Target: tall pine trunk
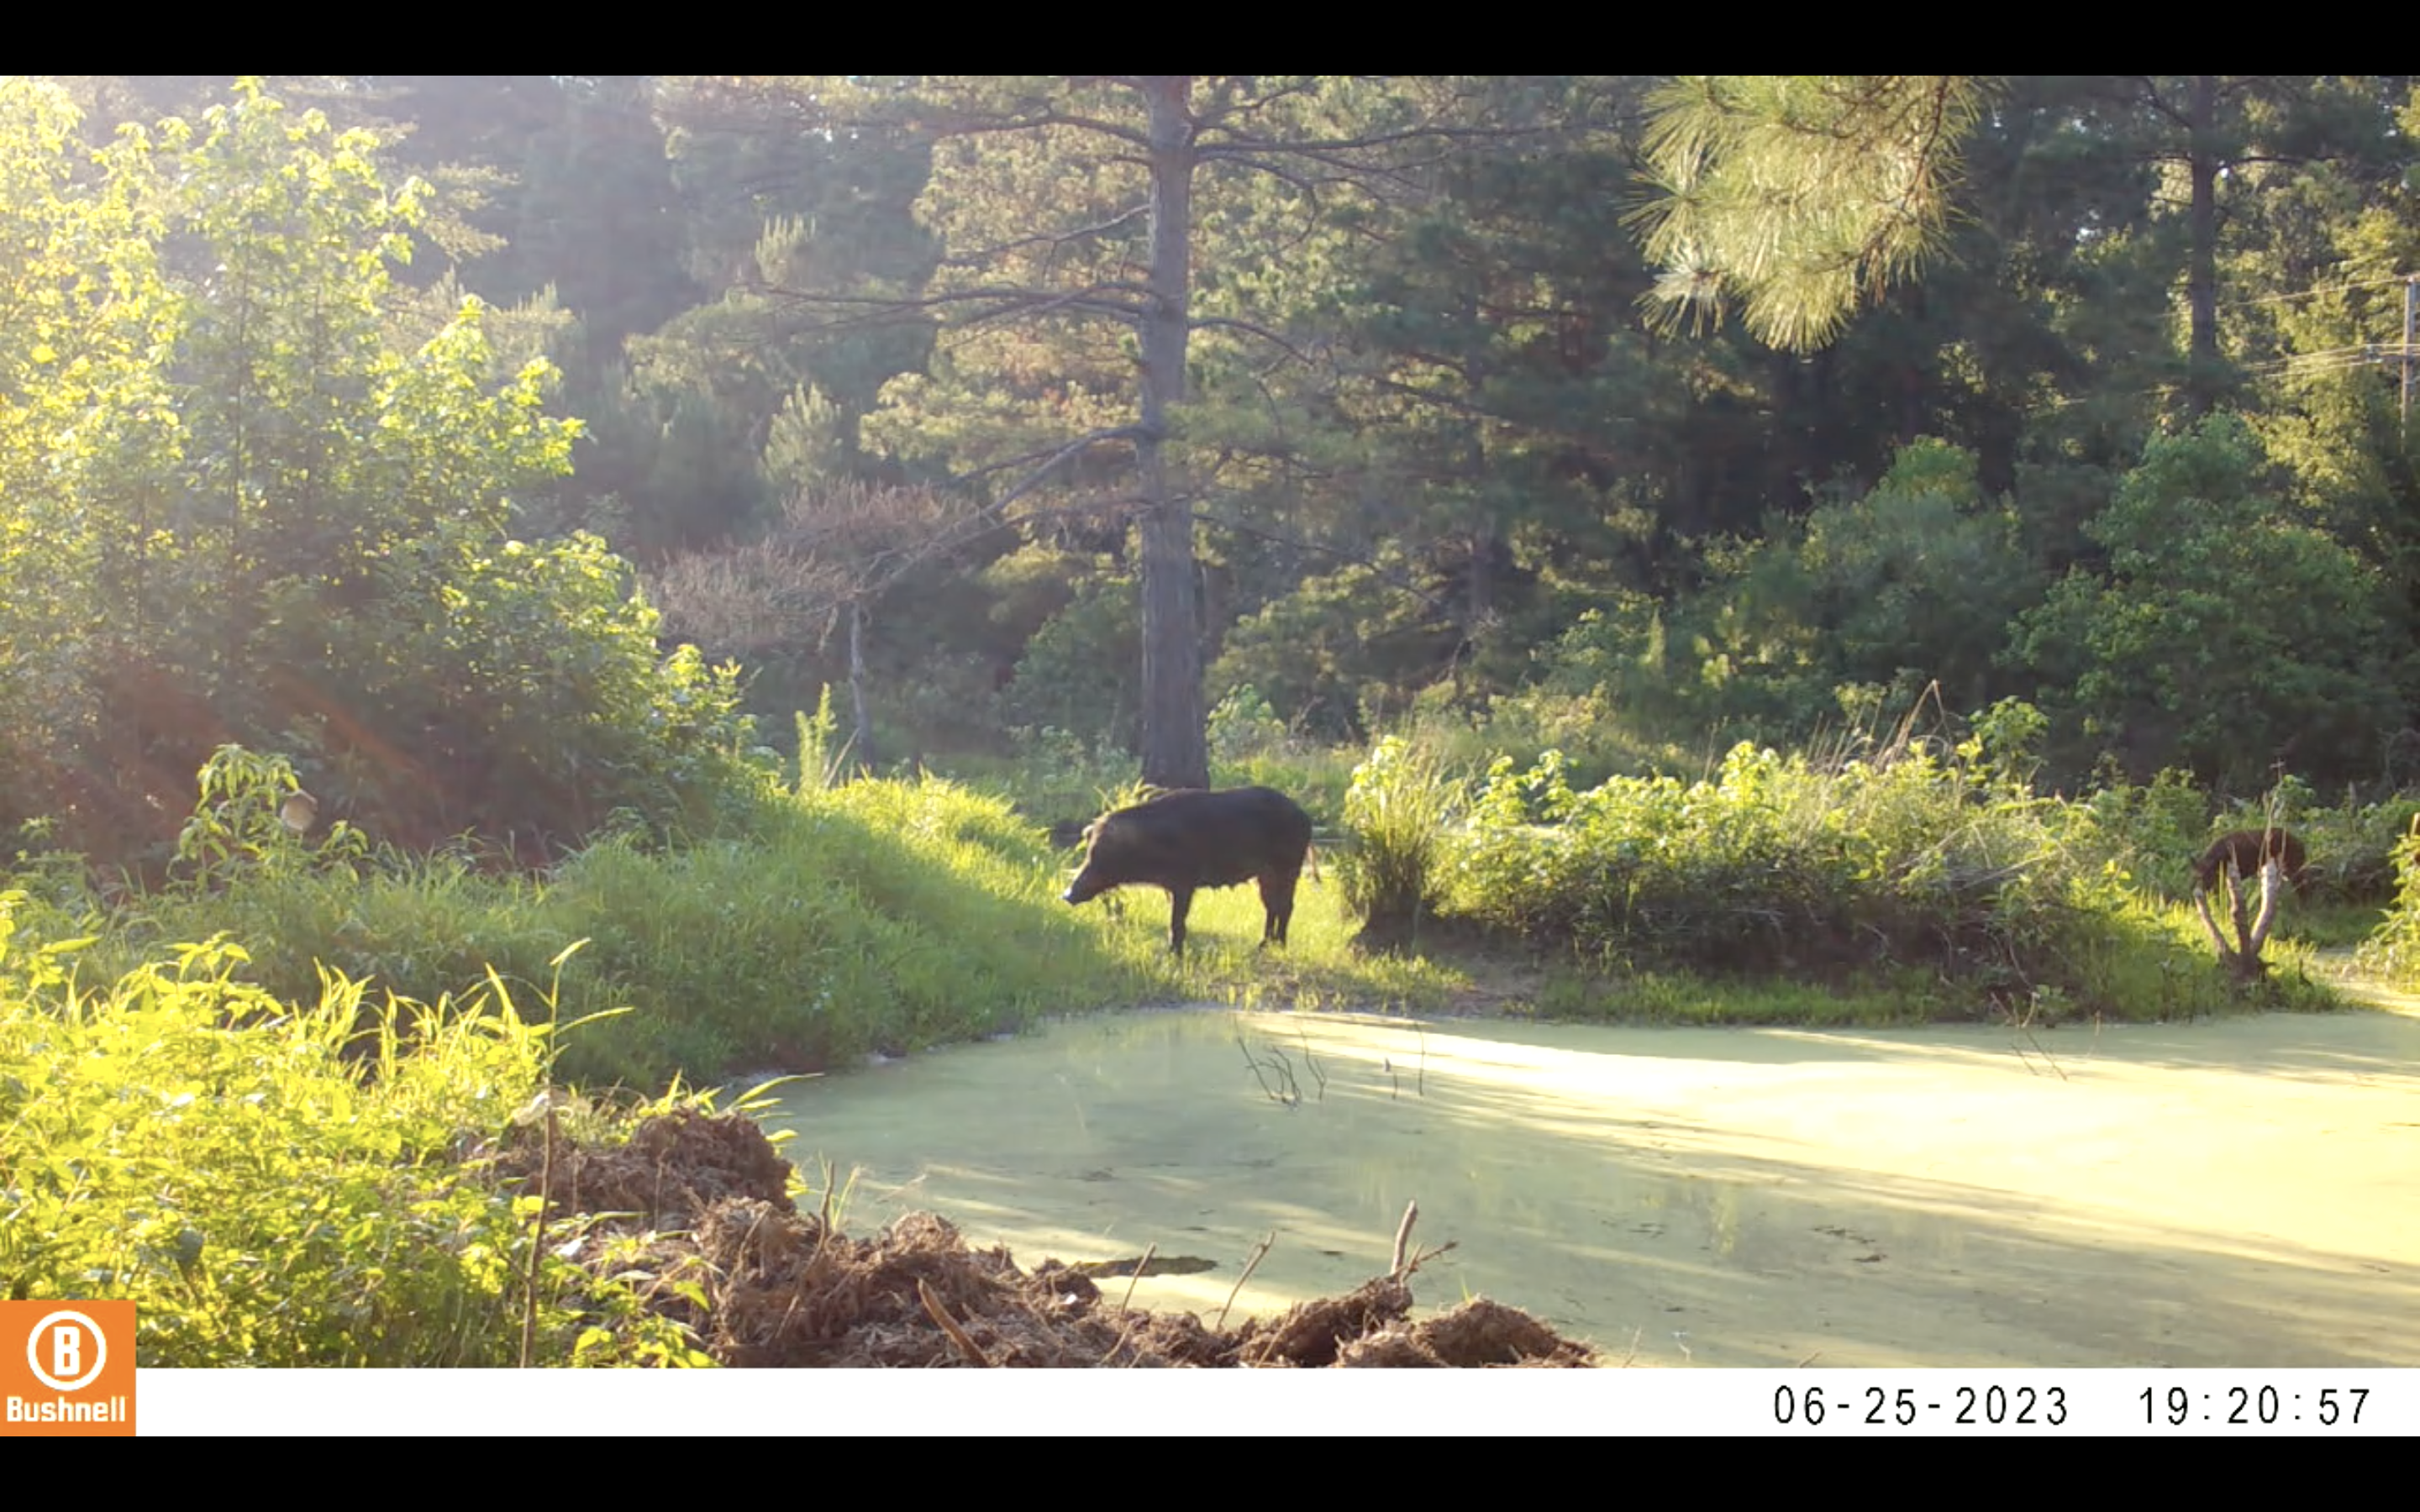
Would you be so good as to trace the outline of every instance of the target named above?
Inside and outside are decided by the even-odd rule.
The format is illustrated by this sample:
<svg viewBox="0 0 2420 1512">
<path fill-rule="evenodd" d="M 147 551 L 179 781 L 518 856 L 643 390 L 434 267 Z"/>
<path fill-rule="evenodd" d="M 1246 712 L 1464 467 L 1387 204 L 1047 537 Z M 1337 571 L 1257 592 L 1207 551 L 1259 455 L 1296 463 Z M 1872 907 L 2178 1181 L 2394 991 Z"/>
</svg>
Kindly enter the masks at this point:
<svg viewBox="0 0 2420 1512">
<path fill-rule="evenodd" d="M 1154 76 L 1145 82 L 1151 148 L 1151 258 L 1149 294 L 1140 331 L 1142 366 L 1138 458 L 1141 491 L 1142 742 L 1141 775 L 1143 781 L 1171 789 L 1209 786 L 1202 693 L 1202 660 L 1191 506 L 1171 494 L 1165 454 L 1167 410 L 1184 399 L 1189 316 L 1190 194 L 1195 160 L 1188 106 L 1190 76 Z"/>
<path fill-rule="evenodd" d="M 2187 150 L 2190 183 L 2188 295 L 2190 333 L 2185 395 L 2191 415 L 2207 415 L 2216 405 L 2221 380 L 2216 309 L 2217 256 L 2216 182 L 2221 164 L 2216 134 L 2216 78 L 2205 75 L 2192 77 Z"/>
</svg>

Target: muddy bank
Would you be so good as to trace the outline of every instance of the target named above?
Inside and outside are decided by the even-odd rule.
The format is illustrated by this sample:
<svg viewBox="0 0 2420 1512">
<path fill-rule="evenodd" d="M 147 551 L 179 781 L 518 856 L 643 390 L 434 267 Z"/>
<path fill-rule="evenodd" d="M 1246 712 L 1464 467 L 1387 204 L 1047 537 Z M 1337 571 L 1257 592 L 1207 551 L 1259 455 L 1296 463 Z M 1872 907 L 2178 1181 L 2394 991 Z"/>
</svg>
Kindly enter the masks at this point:
<svg viewBox="0 0 2420 1512">
<path fill-rule="evenodd" d="M 1127 1284 L 1106 1273 L 1143 1266 L 1071 1266 L 1047 1257 L 1027 1272 L 1004 1247 L 970 1248 L 950 1222 L 928 1213 L 908 1212 L 871 1238 L 850 1238 L 821 1213 L 800 1213 L 785 1190 L 789 1167 L 749 1118 L 686 1112 L 647 1119 L 621 1148 L 591 1149 L 558 1141 L 552 1156 L 553 1214 L 623 1214 L 599 1220 L 605 1231 L 647 1236 L 637 1268 L 656 1310 L 689 1326 L 717 1363 L 734 1366 L 904 1367 L 1590 1366 L 1594 1355 L 1518 1310 L 1479 1298 L 1416 1324 L 1410 1319 L 1421 1255 L 1404 1252 L 1395 1269 L 1342 1295 L 1303 1303 L 1275 1319 L 1204 1320 L 1189 1312 L 1151 1312 L 1124 1305 Z M 547 1162 L 537 1135 L 525 1130 L 498 1163 L 501 1177 L 535 1187 Z"/>
</svg>

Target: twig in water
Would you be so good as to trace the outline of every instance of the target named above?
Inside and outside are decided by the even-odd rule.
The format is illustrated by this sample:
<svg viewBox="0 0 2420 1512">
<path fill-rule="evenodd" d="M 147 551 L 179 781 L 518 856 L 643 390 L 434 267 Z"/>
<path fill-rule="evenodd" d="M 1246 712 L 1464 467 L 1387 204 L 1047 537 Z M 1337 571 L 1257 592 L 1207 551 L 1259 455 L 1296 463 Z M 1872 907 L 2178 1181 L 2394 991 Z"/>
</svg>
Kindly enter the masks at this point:
<svg viewBox="0 0 2420 1512">
<path fill-rule="evenodd" d="M 1274 1099 L 1277 1095 L 1270 1088 L 1258 1060 L 1252 1054 L 1242 1035 L 1237 1033 L 1237 1044 L 1245 1057 L 1248 1067 L 1252 1070 L 1265 1095 Z"/>
<path fill-rule="evenodd" d="M 2039 1074 L 2032 1066 L 2030 1057 L 2026 1054 L 2023 1047 L 2012 1039 L 2010 1047 L 2012 1052 L 2018 1056 L 2022 1064 L 2028 1070 L 2029 1074 Z"/>
<path fill-rule="evenodd" d="M 2029 1027 L 2022 1029 L 2027 1039 L 2063 1082 L 2069 1080 L 2053 1055 L 2040 1046 Z"/>
<path fill-rule="evenodd" d="M 1257 1266 L 1273 1246 L 1276 1235 L 1273 1229 L 1256 1247 L 1241 1273 L 1213 1326 L 1214 1330 L 1221 1327 L 1235 1297 Z"/>
<path fill-rule="evenodd" d="M 1290 1106 L 1299 1103 L 1299 1084 L 1292 1070 L 1290 1059 L 1284 1056 L 1283 1052 L 1273 1044 L 1269 1053 L 1277 1064 L 1286 1091 L 1283 1101 Z"/>
<path fill-rule="evenodd" d="M 1292 1105 L 1298 1101 L 1298 1090 L 1292 1093 L 1272 1088 L 1260 1062 L 1254 1056 L 1239 1032 L 1237 1039 L 1238 1044 L 1266 1096 L 1283 1105 Z M 1291 1071 L 1280 1071 L 1286 1082 L 1292 1083 Z"/>
<path fill-rule="evenodd" d="M 1326 1076 L 1318 1066 L 1306 1032 L 1297 1025 L 1297 1033 L 1302 1041 L 1307 1064 L 1313 1073 L 1318 1089 L 1317 1101 L 1324 1102 Z"/>
<path fill-rule="evenodd" d="M 1147 1248 L 1130 1272 L 1129 1284 L 1121 1301 L 1120 1309 L 1123 1313 L 1129 1307 L 1134 1288 L 1156 1253 L 1156 1244 L 1154 1241 Z"/>
<path fill-rule="evenodd" d="M 1402 1279 L 1416 1273 L 1427 1262 L 1458 1247 L 1459 1240 L 1452 1240 L 1435 1247 L 1417 1252 L 1404 1269 Z"/>
<path fill-rule="evenodd" d="M 1417 1199 L 1408 1202 L 1395 1237 L 1389 1278 L 1400 1281 L 1405 1273 L 1405 1256 L 1410 1234 L 1418 1216 Z"/>
<path fill-rule="evenodd" d="M 992 1364 L 977 1345 L 948 1315 L 928 1283 L 920 1277 L 917 1283 L 920 1299 L 926 1312 L 970 1361 L 977 1366 L 990 1367 Z"/>
</svg>

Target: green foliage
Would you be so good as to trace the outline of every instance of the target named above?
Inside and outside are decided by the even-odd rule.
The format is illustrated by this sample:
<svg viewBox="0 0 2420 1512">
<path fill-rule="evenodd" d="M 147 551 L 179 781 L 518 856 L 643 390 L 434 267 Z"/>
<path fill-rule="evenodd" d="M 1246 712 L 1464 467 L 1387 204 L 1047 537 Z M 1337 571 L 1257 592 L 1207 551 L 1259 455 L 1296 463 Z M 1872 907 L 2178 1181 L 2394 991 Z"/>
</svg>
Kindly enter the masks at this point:
<svg viewBox="0 0 2420 1512">
<path fill-rule="evenodd" d="M 1088 743 L 1069 732 L 1047 726 L 1037 730 L 1020 727 L 1011 731 L 1012 760 L 983 781 L 985 786 L 998 790 L 1020 810 L 1047 823 L 1094 816 L 1109 807 L 1109 795 L 1133 788 L 1139 781 L 1139 762 L 1118 742 L 1101 736 Z M 979 764 L 966 761 L 960 764 L 973 773 Z"/>
<path fill-rule="evenodd" d="M 1355 773 L 1344 801 L 1342 820 L 1352 846 L 1336 864 L 1348 905 L 1363 917 L 1373 938 L 1388 939 L 1416 935 L 1422 922 L 1434 915 L 1441 899 L 1448 828 L 1457 820 L 1463 801 L 1461 783 L 1444 769 L 1428 748 L 1391 734 L 1381 739 Z"/>
<path fill-rule="evenodd" d="M 1781 975 L 1844 984 L 1903 981 L 1908 971 L 1938 986 L 1927 998 L 1945 1014 L 2024 1013 L 2047 992 L 2086 1011 L 2143 1017 L 2184 1001 L 2138 992 L 2146 962 L 2169 974 L 2196 969 L 2190 938 L 2132 902 L 2121 872 L 2062 842 L 2043 804 L 1999 791 L 1988 774 L 1944 764 L 1921 748 L 1826 769 L 1743 744 L 1728 754 L 1716 778 L 1686 786 L 1672 778 L 1620 779 L 1575 793 L 1553 758 L 1525 772 L 1499 762 L 1475 803 L 1469 835 L 1453 868 L 1450 908 L 1504 937 L 1559 947 L 1585 963 L 1733 977 Z"/>
<path fill-rule="evenodd" d="M 1129 579 L 1097 579 L 1082 584 L 1070 603 L 1050 617 L 1028 640 L 1004 700 L 1011 725 L 1058 729 L 1088 744 L 1107 740 L 1125 746 L 1132 741 L 1140 710 L 1140 617 L 1135 583 Z"/>
<path fill-rule="evenodd" d="M 201 931 L 252 941 L 246 977 L 283 1000 L 315 997 L 322 965 L 425 1001 L 475 990 L 492 971 L 518 993 L 545 986 L 551 961 L 575 940 L 592 941 L 560 989 L 566 1018 L 629 1007 L 631 1013 L 589 1026 L 563 1046 L 562 1072 L 580 1081 L 664 1085 L 677 1072 L 698 1082 L 768 1065 L 826 1066 L 1017 1027 L 1037 1014 L 1120 1000 L 1137 989 L 1146 950 L 1131 964 L 1102 950 L 1100 911 L 1074 911 L 1057 901 L 1056 865 L 1039 831 L 1004 803 L 939 782 L 863 781 L 765 798 L 745 838 L 723 838 L 665 851 L 610 836 L 561 865 L 550 884 L 483 876 L 460 855 L 377 866 L 357 878 L 336 871 L 254 872 L 218 891 L 150 898 L 128 934 L 103 947 L 115 958 Z"/>
<path fill-rule="evenodd" d="M 1990 773 L 2003 787 L 2011 792 L 2029 791 L 2040 740 L 2048 728 L 2048 718 L 2031 704 L 2017 699 L 2003 699 L 1974 719 L 1972 740 L 1958 747 L 1959 759 Z"/>
<path fill-rule="evenodd" d="M 1095 923 L 1056 903 L 1040 835 L 1003 805 L 938 783 L 856 782 L 770 816 L 758 841 L 721 841 L 655 857 L 616 842 L 594 847 L 568 865 L 549 902 L 561 929 L 595 936 L 594 964 L 638 1012 L 599 1029 L 566 1064 L 592 1077 L 659 1082 L 676 1069 L 703 1076 L 752 1066 L 828 1066 L 1016 1028 L 1041 1013 L 1106 1001 L 1125 980 L 1086 945 Z"/>
<path fill-rule="evenodd" d="M 1957 995 L 1922 972 L 1887 973 L 1848 995 L 1821 983 L 1768 979 L 1711 978 L 1685 972 L 1652 970 L 1610 975 L 1586 972 L 1559 964 L 1540 986 L 1530 1011 L 1543 1021 L 1669 1026 L 1869 1026 L 1926 1023 L 1959 1012 Z"/>
<path fill-rule="evenodd" d="M 629 571 L 589 537 L 534 547 L 508 539 L 517 496 L 566 472 L 578 424 L 543 412 L 554 370 L 539 358 L 506 371 L 487 336 L 485 307 L 467 300 L 412 350 L 396 347 L 390 278 L 427 207 L 423 183 L 387 184 L 373 136 L 287 109 L 247 80 L 231 104 L 125 139 L 81 180 L 68 172 L 57 108 L 14 85 L 0 105 L 0 162 L 19 165 L 10 199 L 78 269 L 80 357 L 58 320 L 27 322 L 42 345 L 82 377 L 32 410 L 0 412 L 0 431 L 53 455 L 40 488 L 7 487 L 0 625 L 26 664 L 2 658 L 0 820 L 60 814 L 74 843 L 106 862 L 161 858 L 171 849 L 157 774 L 198 766 L 217 743 L 287 752 L 319 799 L 385 837 L 423 845 L 462 827 L 576 834 L 621 807 L 662 826 L 696 822 L 735 779 L 725 754 L 747 744 L 731 671 L 708 671 L 692 650 L 659 655 L 654 612 L 633 595 Z M 204 825 L 186 847 L 223 845 Z"/>
<path fill-rule="evenodd" d="M 1668 609 L 1645 594 L 1618 595 L 1607 609 L 1585 613 L 1541 659 L 1541 689 L 1591 697 L 1651 732 L 1683 739 L 1700 731 L 1733 731 L 1768 741 L 1804 740 L 1840 717 L 1911 705 L 1932 689 L 1957 707 L 1984 707 L 2005 680 L 1992 669 L 2009 620 L 2034 598 L 2034 576 L 2018 548 L 2012 513 L 1982 502 L 1972 454 L 1927 440 L 1902 447 L 1884 479 L 1865 494 L 1823 504 L 1796 528 L 1777 520 L 1762 542 L 1712 547 L 1707 555 L 1712 582 Z"/>
<path fill-rule="evenodd" d="M 526 1024 L 501 993 L 457 1001 L 369 1003 L 360 983 L 334 974 L 292 1005 L 237 980 L 245 953 L 224 941 L 184 946 L 96 991 L 72 985 L 63 964 L 75 941 L 25 949 L 13 918 L 23 895 L 0 893 L 0 1109 L 11 1157 L 0 1207 L 0 1269 L 17 1298 L 129 1298 L 139 1305 L 138 1364 L 148 1367 L 509 1365 L 518 1359 L 535 1201 L 504 1196 L 460 1151 L 503 1141 L 510 1117 L 543 1087 L 549 1030 Z M 537 1344 L 545 1360 L 571 1359 L 582 1335 L 592 1336 L 585 1359 L 700 1360 L 674 1327 L 652 1318 L 622 1283 L 596 1279 L 556 1253 L 557 1234 L 538 1259 Z M 365 1057 L 342 1057 L 365 1014 L 376 1025 Z"/>
<path fill-rule="evenodd" d="M 486 543 L 451 532 L 392 555 L 380 577 L 389 589 L 384 615 L 324 626 L 326 656 L 376 712 L 373 732 L 411 733 L 424 757 L 415 765 L 375 764 L 365 743 L 333 728 L 314 743 L 341 795 L 376 811 L 450 830 L 470 827 L 499 834 L 516 825 L 571 837 L 586 833 L 617 809 L 628 809 L 658 828 L 711 826 L 719 805 L 740 782 L 737 753 L 753 745 L 752 722 L 742 715 L 737 667 L 709 668 L 693 644 L 658 653 L 659 616 L 639 592 L 628 565 L 584 532 L 550 544 Z M 435 803 L 414 803 L 414 786 L 431 771 L 443 774 Z"/>
<path fill-rule="evenodd" d="M 865 779 L 828 789 L 810 782 L 802 793 L 765 785 L 747 833 L 665 851 L 619 835 L 593 844 L 545 880 L 484 873 L 465 850 L 415 859 L 383 852 L 358 865 L 232 866 L 209 888 L 170 887 L 104 917 L 70 871 L 23 913 L 49 932 L 97 934 L 86 954 L 97 970 L 131 972 L 178 940 L 223 935 L 250 942 L 237 977 L 280 1002 L 318 1002 L 325 971 L 420 1002 L 497 989 L 559 1002 L 566 1021 L 629 1011 L 584 1026 L 562 1044 L 561 1073 L 583 1081 L 664 1086 L 677 1073 L 697 1084 L 772 1065 L 808 1069 L 1015 1029 L 1045 1014 L 1157 997 L 1243 992 L 1286 1003 L 1441 1000 L 1443 975 L 1423 962 L 1361 962 L 1348 949 L 1350 923 L 1334 882 L 1307 881 L 1295 929 L 1301 943 L 1278 961 L 1255 951 L 1261 922 L 1250 889 L 1205 894 L 1194 913 L 1199 951 L 1169 961 L 1163 923 L 1063 903 L 1065 861 L 1008 802 L 938 780 Z M 1087 815 L 1136 797 L 1131 785 L 1088 790 L 1073 811 Z M 577 967 L 556 981 L 558 957 L 585 939 Z M 357 997 L 364 1032 L 378 1027 L 376 1005 Z"/>
<path fill-rule="evenodd" d="M 282 756 L 263 757 L 231 745 L 220 748 L 199 773 L 200 798 L 178 841 L 177 859 L 193 869 L 193 881 L 225 883 L 248 871 L 272 875 L 292 872 L 306 859 L 341 865 L 365 856 L 367 847 L 364 837 L 344 821 L 337 821 L 323 839 L 307 844 L 302 837 L 311 827 L 317 806 L 302 791 L 288 761 Z"/>
<path fill-rule="evenodd" d="M 1908 695 L 1934 682 L 1952 707 L 1981 707 L 1993 688 L 1992 661 L 2002 643 L 2007 621 L 2037 595 L 2037 582 L 2017 547 L 2014 510 L 1984 501 L 1974 454 L 1931 439 L 1900 447 L 1887 473 L 1861 498 L 1819 508 L 1809 517 L 1795 554 L 1813 604 L 1807 619 L 1823 648 L 1815 676 L 1831 684 L 1857 682 L 1895 685 Z"/>
<path fill-rule="evenodd" d="M 2073 852 L 2117 868 L 2135 886 L 2158 896 L 2180 900 L 2189 893 L 2192 865 L 2212 835 L 2208 797 L 2180 768 L 2163 768 L 2149 785 L 2131 784 L 2113 770 L 2087 796 L 2061 811 L 2061 837 Z"/>
<path fill-rule="evenodd" d="M 1668 310 L 1710 312 L 1725 296 L 1742 299 L 1749 330 L 1761 341 L 1801 351 L 1830 341 L 1860 301 L 1907 274 L 1938 247 L 1962 140 L 1984 112 L 1984 82 L 1970 76 L 1684 76 L 1658 93 L 1647 147 L 1660 197 L 1643 210 L 1649 255 L 1669 266 L 1655 293 Z"/>
<path fill-rule="evenodd" d="M 1212 709 L 1208 718 L 1207 736 L 1213 762 L 1233 763 L 1281 750 L 1289 744 L 1289 731 L 1258 691 L 1247 684 L 1226 693 Z"/>
<path fill-rule="evenodd" d="M 2136 772 L 2174 764 L 2233 786 L 2257 785 L 2281 758 L 2325 779 L 2341 777 L 2401 723 L 2410 655 L 2400 616 L 2393 613 L 2376 571 L 2318 530 L 2296 522 L 2260 489 L 2260 447 L 2239 419 L 2220 415 L 2180 437 L 2155 440 L 2088 533 L 2109 551 L 2105 575 L 2074 568 L 2015 628 L 2011 653 L 2042 676 L 2070 745 L 2108 742 Z"/>
<path fill-rule="evenodd" d="M 834 741 L 838 732 L 838 718 L 831 706 L 831 690 L 828 683 L 820 691 L 816 714 L 811 720 L 801 710 L 795 715 L 797 740 L 797 778 L 793 792 L 801 799 L 812 792 L 827 791 L 838 785 L 845 764 L 845 749 L 834 750 Z"/>
<path fill-rule="evenodd" d="M 2420 822 L 2412 822 L 2392 850 L 2397 889 L 2394 904 L 2356 954 L 2361 964 L 2406 985 L 2420 982 Z"/>
<path fill-rule="evenodd" d="M 1352 740 L 1369 729 L 1373 714 L 1435 676 L 1448 662 L 1455 637 L 1450 626 L 1436 625 L 1419 612 L 1416 603 L 1366 565 L 1304 580 L 1298 588 L 1236 623 L 1208 677 L 1211 687 L 1253 687 L 1293 726 L 1326 738 Z"/>
<path fill-rule="evenodd" d="M 2314 793 L 2289 775 L 2260 803 L 2239 804 L 2212 824 L 2212 830 L 2254 827 L 2270 823 L 2287 824 L 2304 842 L 2310 874 L 2308 889 L 2314 902 L 2377 905 L 2393 900 L 2398 887 L 2397 855 L 2415 818 L 2420 816 L 2420 796 L 2400 794 L 2364 805 L 2350 793 L 2339 805 L 2320 807 Z"/>
</svg>

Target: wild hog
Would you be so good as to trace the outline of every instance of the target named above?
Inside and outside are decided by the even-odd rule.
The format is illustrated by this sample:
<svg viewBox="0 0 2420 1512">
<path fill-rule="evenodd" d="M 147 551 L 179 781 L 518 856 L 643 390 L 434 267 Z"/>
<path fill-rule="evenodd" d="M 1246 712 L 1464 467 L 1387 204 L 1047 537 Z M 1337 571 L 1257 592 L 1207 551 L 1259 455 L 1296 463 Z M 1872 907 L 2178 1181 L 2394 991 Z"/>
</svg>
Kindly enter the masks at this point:
<svg viewBox="0 0 2420 1512">
<path fill-rule="evenodd" d="M 2309 878 L 2304 848 L 2299 839 L 2280 827 L 2262 830 L 2238 830 L 2214 840 L 2195 864 L 2196 890 L 2204 893 L 2217 887 L 2221 870 L 2231 862 L 2238 874 L 2247 880 L 2257 878 L 2267 859 L 2273 856 L 2281 861 L 2285 876 L 2299 895 L 2305 890 Z"/>
<path fill-rule="evenodd" d="M 1168 891 L 1171 905 L 1170 933 L 1172 953 L 1182 958 L 1187 915 L 1195 891 L 1257 880 L 1265 913 L 1264 943 L 1285 943 L 1297 883 L 1310 849 L 1313 825 L 1306 811 L 1283 795 L 1263 786 L 1222 791 L 1179 790 L 1110 813 L 1093 826 L 1083 866 L 1063 895 L 1063 902 L 1078 905 L 1115 887 L 1131 885 L 1156 886 Z"/>
</svg>

